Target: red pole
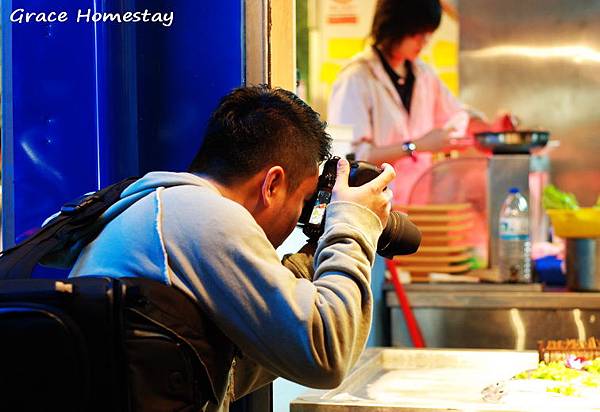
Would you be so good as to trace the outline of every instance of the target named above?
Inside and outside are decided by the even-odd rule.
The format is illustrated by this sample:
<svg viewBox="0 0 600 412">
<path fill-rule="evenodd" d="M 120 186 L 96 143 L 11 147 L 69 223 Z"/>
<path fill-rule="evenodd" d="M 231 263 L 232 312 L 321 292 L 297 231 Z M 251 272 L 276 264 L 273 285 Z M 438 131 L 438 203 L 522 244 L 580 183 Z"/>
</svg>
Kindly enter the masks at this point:
<svg viewBox="0 0 600 412">
<path fill-rule="evenodd" d="M 386 266 L 390 273 L 391 277 L 400 306 L 404 316 L 408 331 L 410 335 L 413 344 L 415 348 L 423 348 L 426 346 L 418 324 L 415 318 L 411 308 L 403 286 L 399 278 L 395 263 L 391 259 L 386 259 Z"/>
</svg>

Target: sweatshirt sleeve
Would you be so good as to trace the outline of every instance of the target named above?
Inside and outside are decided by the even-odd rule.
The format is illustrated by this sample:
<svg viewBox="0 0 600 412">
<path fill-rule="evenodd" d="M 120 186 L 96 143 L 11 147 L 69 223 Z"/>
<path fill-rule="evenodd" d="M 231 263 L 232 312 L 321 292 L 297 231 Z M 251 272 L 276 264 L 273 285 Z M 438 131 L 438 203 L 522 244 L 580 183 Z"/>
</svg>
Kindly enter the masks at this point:
<svg viewBox="0 0 600 412">
<path fill-rule="evenodd" d="M 181 205 L 191 204 L 180 197 L 177 202 L 165 195 L 163 234 L 171 270 L 192 292 L 211 318 L 245 355 L 271 373 L 310 387 L 331 388 L 339 384 L 363 351 L 370 328 L 372 300 L 369 284 L 377 239 L 382 229 L 379 219 L 369 210 L 352 203 L 334 202 L 328 206 L 325 232 L 319 242 L 315 256 L 315 272 L 313 280 L 298 278 L 280 262 L 275 251 L 262 230 L 246 210 L 234 202 L 202 203 L 202 214 L 192 206 L 188 209 Z M 167 212 L 177 205 L 172 214 Z"/>
</svg>

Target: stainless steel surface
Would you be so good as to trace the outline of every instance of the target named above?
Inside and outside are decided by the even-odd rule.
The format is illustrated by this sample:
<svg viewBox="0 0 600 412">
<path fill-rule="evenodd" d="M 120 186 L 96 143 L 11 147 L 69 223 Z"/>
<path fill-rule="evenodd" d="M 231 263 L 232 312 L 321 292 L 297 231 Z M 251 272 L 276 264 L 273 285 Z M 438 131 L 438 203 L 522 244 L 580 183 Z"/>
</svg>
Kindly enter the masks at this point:
<svg viewBox="0 0 600 412">
<path fill-rule="evenodd" d="M 337 389 L 326 391 L 312 391 L 293 400 L 290 405 L 290 412 L 334 412 L 363 411 L 376 412 L 399 411 L 443 411 L 452 410 L 475 411 L 505 411 L 528 410 L 526 405 L 518 405 L 487 403 L 481 399 L 481 389 L 496 382 L 507 379 L 521 371 L 535 367 L 538 359 L 537 352 L 527 352 L 464 350 L 416 350 L 381 348 L 373 348 L 365 352 L 352 372 Z"/>
<path fill-rule="evenodd" d="M 600 117 L 597 112 L 600 99 L 600 1 L 549 0 L 545 1 L 523 0 L 463 0 L 458 2 L 460 21 L 460 50 L 459 54 L 460 96 L 464 102 L 482 111 L 492 118 L 501 110 L 509 110 L 520 118 L 523 127 L 543 128 L 552 132 L 552 139 L 561 141 L 561 147 L 551 153 L 553 183 L 563 190 L 574 193 L 582 205 L 592 205 L 600 191 Z"/>
<path fill-rule="evenodd" d="M 476 309 L 421 308 L 414 311 L 416 319 L 420 326 L 427 347 L 438 348 L 479 348 L 523 350 L 536 348 L 538 340 L 551 339 L 568 339 L 593 336 L 598 336 L 600 332 L 600 310 L 522 309 Z M 406 330 L 403 316 L 399 308 L 393 308 L 390 313 L 391 335 L 391 345 L 395 347 L 412 347 L 412 342 Z"/>
<path fill-rule="evenodd" d="M 484 293 L 487 294 L 491 292 L 541 292 L 543 289 L 543 285 L 539 283 L 520 284 L 514 283 L 427 283 L 412 283 L 410 284 L 405 284 L 404 288 L 406 292 L 441 292 L 445 293 L 468 292 L 475 292 L 480 294 Z M 383 290 L 393 290 L 393 285 L 387 283 Z"/>
<path fill-rule="evenodd" d="M 465 308 L 474 310 L 481 309 L 509 309 L 513 308 L 522 309 L 587 309 L 600 310 L 600 293 L 554 292 L 525 292 L 503 291 L 453 291 L 448 290 L 444 291 L 428 291 L 408 292 L 411 304 L 415 308 Z M 387 291 L 386 302 L 388 306 L 397 306 L 397 300 L 393 291 Z"/>
<path fill-rule="evenodd" d="M 488 166 L 487 189 L 488 208 L 489 240 L 490 247 L 489 252 L 489 267 L 493 268 L 497 268 L 498 264 L 498 235 L 499 215 L 501 207 L 511 187 L 517 187 L 530 203 L 529 194 L 529 183 L 530 161 L 531 156 L 522 154 L 511 154 L 509 155 L 495 155 L 490 158 Z"/>
<path fill-rule="evenodd" d="M 539 153 L 531 156 L 530 161 L 529 188 L 529 201 L 531 223 L 530 230 L 532 244 L 548 241 L 550 236 L 550 225 L 549 218 L 544 209 L 542 201 L 543 197 L 543 189 L 549 183 L 550 169 L 550 162 L 547 153 Z"/>
<path fill-rule="evenodd" d="M 583 291 L 600 291 L 600 238 L 568 238 L 566 249 L 567 286 L 570 290 Z"/>
<path fill-rule="evenodd" d="M 527 154 L 531 153 L 531 149 L 536 148 L 544 147 L 547 143 L 549 139 L 549 132 L 545 131 L 521 131 L 487 132 L 477 133 L 475 137 L 478 145 L 491 150 L 496 154 Z"/>
<path fill-rule="evenodd" d="M 406 292 L 428 347 L 516 349 L 520 350 L 537 348 L 537 341 L 544 339 L 586 338 L 592 336 L 600 336 L 600 293 L 545 292 L 490 289 L 466 289 L 462 288 L 425 289 Z M 411 346 L 411 342 L 407 333 L 404 320 L 395 295 L 393 291 L 386 291 L 386 303 L 390 311 L 390 329 L 392 346 L 403 347 Z M 488 285 L 493 287 L 501 285 Z"/>
</svg>

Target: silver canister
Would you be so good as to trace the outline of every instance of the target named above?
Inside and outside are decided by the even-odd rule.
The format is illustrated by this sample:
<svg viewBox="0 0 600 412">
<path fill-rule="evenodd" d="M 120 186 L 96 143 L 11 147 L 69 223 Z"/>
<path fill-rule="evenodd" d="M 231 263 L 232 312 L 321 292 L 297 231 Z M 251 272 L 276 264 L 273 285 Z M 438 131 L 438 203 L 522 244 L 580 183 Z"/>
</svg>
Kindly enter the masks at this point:
<svg viewBox="0 0 600 412">
<path fill-rule="evenodd" d="M 566 260 L 567 272 L 566 276 L 568 289 L 576 291 L 600 291 L 600 238 L 567 238 Z"/>
</svg>

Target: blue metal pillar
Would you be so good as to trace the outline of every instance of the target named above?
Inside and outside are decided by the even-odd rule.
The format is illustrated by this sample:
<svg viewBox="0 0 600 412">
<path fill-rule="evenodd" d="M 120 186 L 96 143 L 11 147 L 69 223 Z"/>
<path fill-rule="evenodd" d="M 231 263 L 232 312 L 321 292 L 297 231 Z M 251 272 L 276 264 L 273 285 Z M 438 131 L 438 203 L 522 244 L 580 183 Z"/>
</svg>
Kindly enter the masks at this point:
<svg viewBox="0 0 600 412">
<path fill-rule="evenodd" d="M 181 0 L 2 0 L 3 37 L 2 98 L 3 107 L 2 164 L 3 207 L 2 214 L 4 247 L 16 244 L 38 228 L 45 218 L 57 210 L 65 201 L 130 175 L 141 174 L 151 170 L 184 170 L 201 143 L 201 136 L 208 116 L 223 94 L 244 82 L 243 0 L 212 2 Z M 143 11 L 173 13 L 173 23 L 169 28 L 157 23 L 76 22 L 78 9 L 100 12 Z M 10 14 L 18 8 L 39 12 L 68 11 L 68 22 L 42 23 L 10 23 Z"/>
</svg>

